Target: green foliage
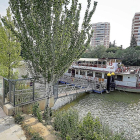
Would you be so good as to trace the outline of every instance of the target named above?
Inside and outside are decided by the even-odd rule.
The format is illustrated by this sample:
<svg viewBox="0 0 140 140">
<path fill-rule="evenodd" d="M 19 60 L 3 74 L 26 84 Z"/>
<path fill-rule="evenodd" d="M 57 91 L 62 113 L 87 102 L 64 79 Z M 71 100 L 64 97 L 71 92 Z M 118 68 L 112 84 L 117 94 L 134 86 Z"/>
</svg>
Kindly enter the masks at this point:
<svg viewBox="0 0 140 140">
<path fill-rule="evenodd" d="M 92 117 L 91 113 L 89 113 L 85 116 L 81 122 L 79 121 L 78 117 L 78 113 L 76 110 L 70 109 L 70 110 L 58 112 L 57 113 L 55 117 L 54 124 L 54 128 L 56 131 L 60 131 L 62 139 L 65 140 L 104 140 L 126 140 L 123 138 L 123 134 L 114 134 L 110 131 L 108 127 L 102 127 L 104 126 L 100 123 L 99 118 L 96 118 L 96 119 Z"/>
<path fill-rule="evenodd" d="M 27 79 L 28 78 L 28 74 L 20 76 L 24 79 Z"/>
<path fill-rule="evenodd" d="M 16 68 L 18 66 L 19 62 L 21 59 L 20 55 L 21 49 L 20 44 L 17 40 L 17 39 L 13 34 L 10 29 L 9 29 L 5 26 L 3 26 L 1 20 L 0 23 L 0 75 L 1 75 L 9 79 L 14 77 L 11 76 L 13 75 L 12 68 Z M 11 18 L 10 8 L 8 8 L 7 11 L 7 15 L 4 17 L 3 18 L 7 23 L 11 25 L 12 28 L 16 28 L 14 26 L 14 24 Z"/>
<path fill-rule="evenodd" d="M 41 122 L 42 122 L 42 116 L 40 112 L 39 105 L 40 104 L 36 103 L 33 105 L 32 111 L 33 115 L 38 118 L 38 121 Z"/>
<path fill-rule="evenodd" d="M 116 47 L 110 47 L 112 48 L 109 48 L 105 51 L 108 53 L 109 52 L 113 52 L 114 53 L 120 48 Z"/>
<path fill-rule="evenodd" d="M 136 47 L 137 46 L 137 42 L 135 38 L 134 34 L 133 34 L 130 45 L 130 47 Z"/>
<path fill-rule="evenodd" d="M 129 47 L 125 49 L 122 57 L 123 59 L 123 61 L 122 61 L 124 65 L 129 65 L 136 66 L 140 65 L 139 61 L 140 63 L 140 51 L 136 50 L 134 49 L 136 48 L 130 47 Z"/>
<path fill-rule="evenodd" d="M 88 113 L 86 117 L 84 117 L 82 125 L 80 127 L 80 132 L 83 138 L 87 140 L 95 139 L 96 138 L 101 139 L 100 134 L 101 129 L 101 125 L 99 121 L 99 119 L 95 119 L 94 121 L 94 119 L 91 115 L 91 113 Z"/>
<path fill-rule="evenodd" d="M 88 2 L 87 8 L 85 12 L 84 18 L 81 29 L 80 31 L 79 28 L 80 14 L 81 8 L 81 4 L 76 0 L 69 1 L 65 0 L 57 1 L 59 0 L 39 1 L 30 1 L 24 0 L 20 1 L 14 0 L 10 0 L 9 3 L 13 14 L 14 22 L 16 27 L 16 31 L 3 17 L 2 20 L 3 24 L 8 28 L 11 29 L 12 33 L 17 37 L 21 44 L 22 50 L 22 55 L 26 61 L 28 61 L 32 71 L 35 77 L 41 75 L 46 82 L 46 78 L 48 83 L 55 83 L 59 77 L 61 77 L 63 74 L 69 67 L 73 61 L 79 59 L 82 54 L 86 49 L 90 43 L 91 38 L 93 33 L 91 30 L 92 26 L 90 24 L 91 19 L 95 11 L 98 2 L 94 2 L 94 6 L 91 7 L 91 0 L 87 0 Z"/>
<path fill-rule="evenodd" d="M 21 114 L 16 114 L 14 117 L 15 121 L 15 123 L 20 124 L 21 124 L 24 119 L 25 118 L 20 115 Z"/>
<path fill-rule="evenodd" d="M 106 50 L 107 49 L 103 46 L 98 46 L 94 48 L 92 49 L 93 48 L 89 48 L 87 52 L 86 52 L 81 56 L 84 58 L 103 58 Z"/>
<path fill-rule="evenodd" d="M 106 49 L 104 48 L 106 47 L 100 46 L 97 47 L 93 49 L 89 49 L 89 51 L 88 51 L 82 55 L 82 57 L 87 58 L 97 58 L 95 57 L 100 58 L 121 58 L 124 65 L 136 66 L 140 66 L 140 47 L 138 46 L 134 48 L 135 47 L 129 47 L 125 49 L 122 49 L 117 47 L 113 47 Z"/>
<path fill-rule="evenodd" d="M 45 140 L 41 137 L 40 137 L 38 133 L 34 133 L 31 139 L 32 140 Z"/>
<path fill-rule="evenodd" d="M 140 46 L 136 46 L 135 49 L 136 50 L 140 50 Z"/>
<path fill-rule="evenodd" d="M 78 112 L 75 110 L 69 109 L 71 110 L 66 111 L 58 112 L 55 117 L 54 124 L 54 128 L 56 131 L 60 131 L 61 133 L 61 137 L 64 139 L 70 139 L 69 137 L 73 138 L 71 139 L 76 139 L 76 138 L 78 134 Z"/>
</svg>

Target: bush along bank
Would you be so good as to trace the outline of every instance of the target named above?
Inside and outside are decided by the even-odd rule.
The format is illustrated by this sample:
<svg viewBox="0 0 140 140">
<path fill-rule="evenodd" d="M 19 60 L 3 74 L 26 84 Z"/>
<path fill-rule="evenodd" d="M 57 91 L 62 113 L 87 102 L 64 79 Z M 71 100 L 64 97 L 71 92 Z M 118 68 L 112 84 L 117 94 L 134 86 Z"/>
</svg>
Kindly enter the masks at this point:
<svg viewBox="0 0 140 140">
<path fill-rule="evenodd" d="M 59 131 L 60 133 L 61 138 L 64 140 L 125 140 L 123 134 L 114 134 L 110 131 L 108 127 L 104 127 L 101 123 L 98 118 L 93 118 L 91 115 L 91 113 L 89 113 L 81 120 L 83 121 L 79 121 L 78 115 L 78 111 L 73 109 L 70 109 L 70 110 L 58 112 L 55 115 L 54 124 L 53 124 L 55 131 Z"/>
</svg>

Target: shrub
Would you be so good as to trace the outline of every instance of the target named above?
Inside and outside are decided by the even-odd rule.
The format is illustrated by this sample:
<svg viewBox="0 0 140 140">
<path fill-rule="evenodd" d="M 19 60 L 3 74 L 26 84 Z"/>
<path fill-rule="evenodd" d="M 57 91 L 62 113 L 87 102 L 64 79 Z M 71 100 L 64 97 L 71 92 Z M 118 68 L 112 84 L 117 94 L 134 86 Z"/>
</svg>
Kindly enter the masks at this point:
<svg viewBox="0 0 140 140">
<path fill-rule="evenodd" d="M 55 117 L 54 124 L 54 128 L 56 131 L 60 131 L 61 135 L 62 138 L 64 139 L 68 138 L 66 139 L 70 139 L 68 136 L 68 134 L 71 138 L 72 139 L 75 139 L 77 137 L 78 131 L 78 112 L 75 110 L 71 109 L 67 111 L 58 112 Z"/>
<path fill-rule="evenodd" d="M 21 124 L 24 119 L 25 118 L 20 115 L 21 114 L 16 114 L 14 117 L 15 121 L 15 123 L 20 124 Z"/>
<path fill-rule="evenodd" d="M 56 113 L 54 121 L 54 128 L 56 131 L 60 131 L 60 134 L 63 140 L 104 140 L 125 140 L 122 134 L 113 134 L 109 129 L 109 127 L 103 127 L 99 120 L 99 118 L 93 118 L 91 115 L 91 113 L 89 113 L 85 116 L 81 122 L 79 122 L 78 117 L 78 113 L 76 110 L 72 109 L 70 109 L 70 110 L 58 112 Z"/>
<path fill-rule="evenodd" d="M 37 117 L 39 122 L 42 122 L 42 116 L 40 112 L 39 105 L 40 104 L 36 103 L 33 105 L 32 111 L 34 116 Z"/>
<path fill-rule="evenodd" d="M 41 137 L 40 137 L 38 133 L 33 133 L 33 135 L 31 139 L 32 140 L 45 140 Z"/>
<path fill-rule="evenodd" d="M 100 122 L 98 118 L 94 119 L 91 115 L 91 113 L 89 113 L 83 118 L 83 122 L 80 124 L 79 125 L 79 132 L 83 139 L 90 140 L 98 139 L 99 140 L 101 139 L 100 134 L 101 130 L 101 126 Z"/>
</svg>

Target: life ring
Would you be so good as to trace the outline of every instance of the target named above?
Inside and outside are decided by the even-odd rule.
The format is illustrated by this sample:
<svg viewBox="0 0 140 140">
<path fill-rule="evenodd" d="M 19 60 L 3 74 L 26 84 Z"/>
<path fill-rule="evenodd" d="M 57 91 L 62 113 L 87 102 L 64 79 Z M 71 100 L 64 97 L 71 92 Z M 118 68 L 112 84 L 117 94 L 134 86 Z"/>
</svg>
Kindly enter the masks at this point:
<svg viewBox="0 0 140 140">
<path fill-rule="evenodd" d="M 125 71 L 128 72 L 129 69 L 127 67 Z"/>
<path fill-rule="evenodd" d="M 115 71 L 117 72 L 121 72 L 121 69 L 119 68 Z"/>
</svg>

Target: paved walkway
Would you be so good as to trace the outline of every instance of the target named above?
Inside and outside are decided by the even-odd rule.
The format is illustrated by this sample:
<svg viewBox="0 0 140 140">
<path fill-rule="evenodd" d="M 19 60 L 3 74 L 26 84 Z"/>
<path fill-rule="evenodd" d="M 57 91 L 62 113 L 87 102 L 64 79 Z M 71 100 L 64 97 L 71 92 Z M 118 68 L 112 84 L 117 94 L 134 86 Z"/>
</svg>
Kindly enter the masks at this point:
<svg viewBox="0 0 140 140">
<path fill-rule="evenodd" d="M 14 123 L 14 118 L 11 116 L 4 115 L 6 114 L 3 112 L 3 111 L 1 107 L 0 108 L 0 140 L 26 140 L 26 138 L 22 129 L 21 126 Z"/>
</svg>

